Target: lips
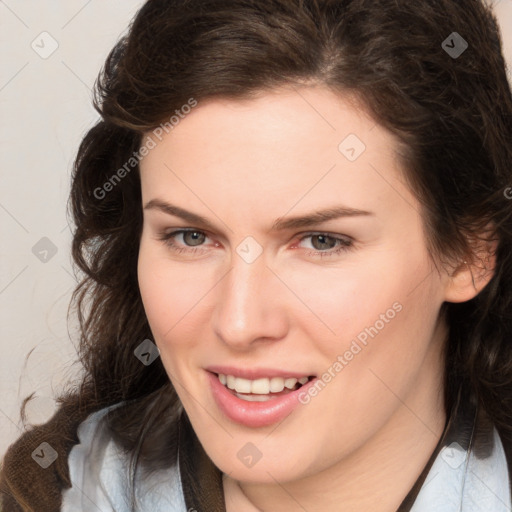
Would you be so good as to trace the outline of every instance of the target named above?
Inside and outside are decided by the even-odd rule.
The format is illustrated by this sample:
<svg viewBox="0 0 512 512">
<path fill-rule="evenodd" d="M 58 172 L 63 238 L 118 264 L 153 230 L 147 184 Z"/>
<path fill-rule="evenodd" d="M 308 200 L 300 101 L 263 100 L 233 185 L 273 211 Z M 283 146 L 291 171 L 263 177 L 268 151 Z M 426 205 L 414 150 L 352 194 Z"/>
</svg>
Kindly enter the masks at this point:
<svg viewBox="0 0 512 512">
<path fill-rule="evenodd" d="M 216 370 L 221 370 L 227 373 L 210 372 L 210 368 L 206 371 L 214 401 L 224 415 L 233 422 L 252 428 L 264 427 L 281 421 L 289 415 L 299 403 L 298 396 L 316 381 L 316 377 L 301 374 L 284 372 L 280 370 L 262 369 L 245 369 L 239 371 L 235 368 L 221 367 L 215 367 Z M 276 390 L 278 385 L 282 389 L 278 392 L 266 391 L 266 386 L 270 386 L 273 379 Z M 233 389 L 229 389 L 227 385 L 227 376 L 229 376 Z M 280 384 L 288 379 L 289 388 Z M 253 385 L 256 385 L 256 393 L 253 392 Z M 252 376 L 252 379 L 247 379 L 248 375 Z M 305 384 L 299 383 L 300 378 Z"/>
</svg>

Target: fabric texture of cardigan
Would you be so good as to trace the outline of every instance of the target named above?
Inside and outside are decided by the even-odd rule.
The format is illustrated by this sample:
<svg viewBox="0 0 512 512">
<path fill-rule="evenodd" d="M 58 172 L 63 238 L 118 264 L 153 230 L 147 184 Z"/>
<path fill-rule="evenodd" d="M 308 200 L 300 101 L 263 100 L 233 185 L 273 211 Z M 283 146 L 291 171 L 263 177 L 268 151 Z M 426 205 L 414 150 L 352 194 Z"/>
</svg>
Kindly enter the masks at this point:
<svg viewBox="0 0 512 512">
<path fill-rule="evenodd" d="M 45 512 L 130 512 L 129 457 L 113 441 L 103 420 L 110 407 L 96 412 L 78 425 L 71 414 L 64 429 L 52 432 L 52 420 L 46 425 L 27 434 L 10 448 L 5 458 L 0 481 L 2 496 L 2 512 L 38 511 Z M 396 512 L 511 512 L 511 491 L 510 451 L 506 451 L 496 430 L 484 413 L 459 397 L 442 435 L 426 466 Z M 178 457 L 176 463 L 167 469 L 152 473 L 138 485 L 135 491 L 139 511 L 200 512 L 225 512 L 222 475 L 209 458 L 199 442 L 186 415 L 181 414 Z M 44 441 L 56 450 L 57 458 L 46 469 L 36 464 L 37 449 Z M 22 501 L 12 498 L 23 495 Z"/>
</svg>

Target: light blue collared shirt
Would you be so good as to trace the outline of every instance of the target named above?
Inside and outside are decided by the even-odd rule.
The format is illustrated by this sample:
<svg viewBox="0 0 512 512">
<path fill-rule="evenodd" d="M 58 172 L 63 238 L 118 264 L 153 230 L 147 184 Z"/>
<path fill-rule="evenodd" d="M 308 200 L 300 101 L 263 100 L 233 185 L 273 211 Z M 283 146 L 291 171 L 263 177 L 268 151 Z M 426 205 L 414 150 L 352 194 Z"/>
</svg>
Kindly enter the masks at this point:
<svg viewBox="0 0 512 512">
<path fill-rule="evenodd" d="M 488 458 L 478 459 L 471 450 L 464 450 L 456 441 L 443 447 L 434 462 L 410 512 L 512 512 L 507 462 L 502 443 L 497 431 L 493 428 L 493 437 L 492 454 Z"/>
</svg>

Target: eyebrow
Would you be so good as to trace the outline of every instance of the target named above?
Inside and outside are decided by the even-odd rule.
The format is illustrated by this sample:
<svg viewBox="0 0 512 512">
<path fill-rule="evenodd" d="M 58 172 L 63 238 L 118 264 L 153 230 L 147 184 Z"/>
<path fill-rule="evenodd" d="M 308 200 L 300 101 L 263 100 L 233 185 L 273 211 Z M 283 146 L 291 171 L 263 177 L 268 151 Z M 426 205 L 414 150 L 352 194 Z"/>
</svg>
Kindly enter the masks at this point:
<svg viewBox="0 0 512 512">
<path fill-rule="evenodd" d="M 332 220 L 345 217 L 374 216 L 373 212 L 342 206 L 337 206 L 313 212 L 307 215 L 291 217 L 282 217 L 277 219 L 271 227 L 271 231 L 281 231 L 301 228 L 315 225 Z M 145 210 L 155 209 L 180 218 L 192 224 L 201 225 L 211 230 L 216 230 L 215 226 L 208 220 L 204 217 L 159 199 L 152 199 L 144 207 Z"/>
</svg>

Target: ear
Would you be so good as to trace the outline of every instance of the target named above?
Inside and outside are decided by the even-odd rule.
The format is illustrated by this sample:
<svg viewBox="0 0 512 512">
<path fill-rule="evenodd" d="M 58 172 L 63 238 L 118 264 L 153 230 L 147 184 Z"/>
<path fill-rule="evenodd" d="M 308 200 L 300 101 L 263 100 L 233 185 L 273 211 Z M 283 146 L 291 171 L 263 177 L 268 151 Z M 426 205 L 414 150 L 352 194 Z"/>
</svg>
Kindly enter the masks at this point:
<svg viewBox="0 0 512 512">
<path fill-rule="evenodd" d="M 492 278 L 495 272 L 496 260 L 496 252 L 498 244 L 498 240 L 491 240 L 479 239 L 470 244 L 473 251 L 470 259 L 462 261 L 456 268 L 446 274 L 445 301 L 457 303 L 472 300 L 487 285 Z"/>
</svg>

